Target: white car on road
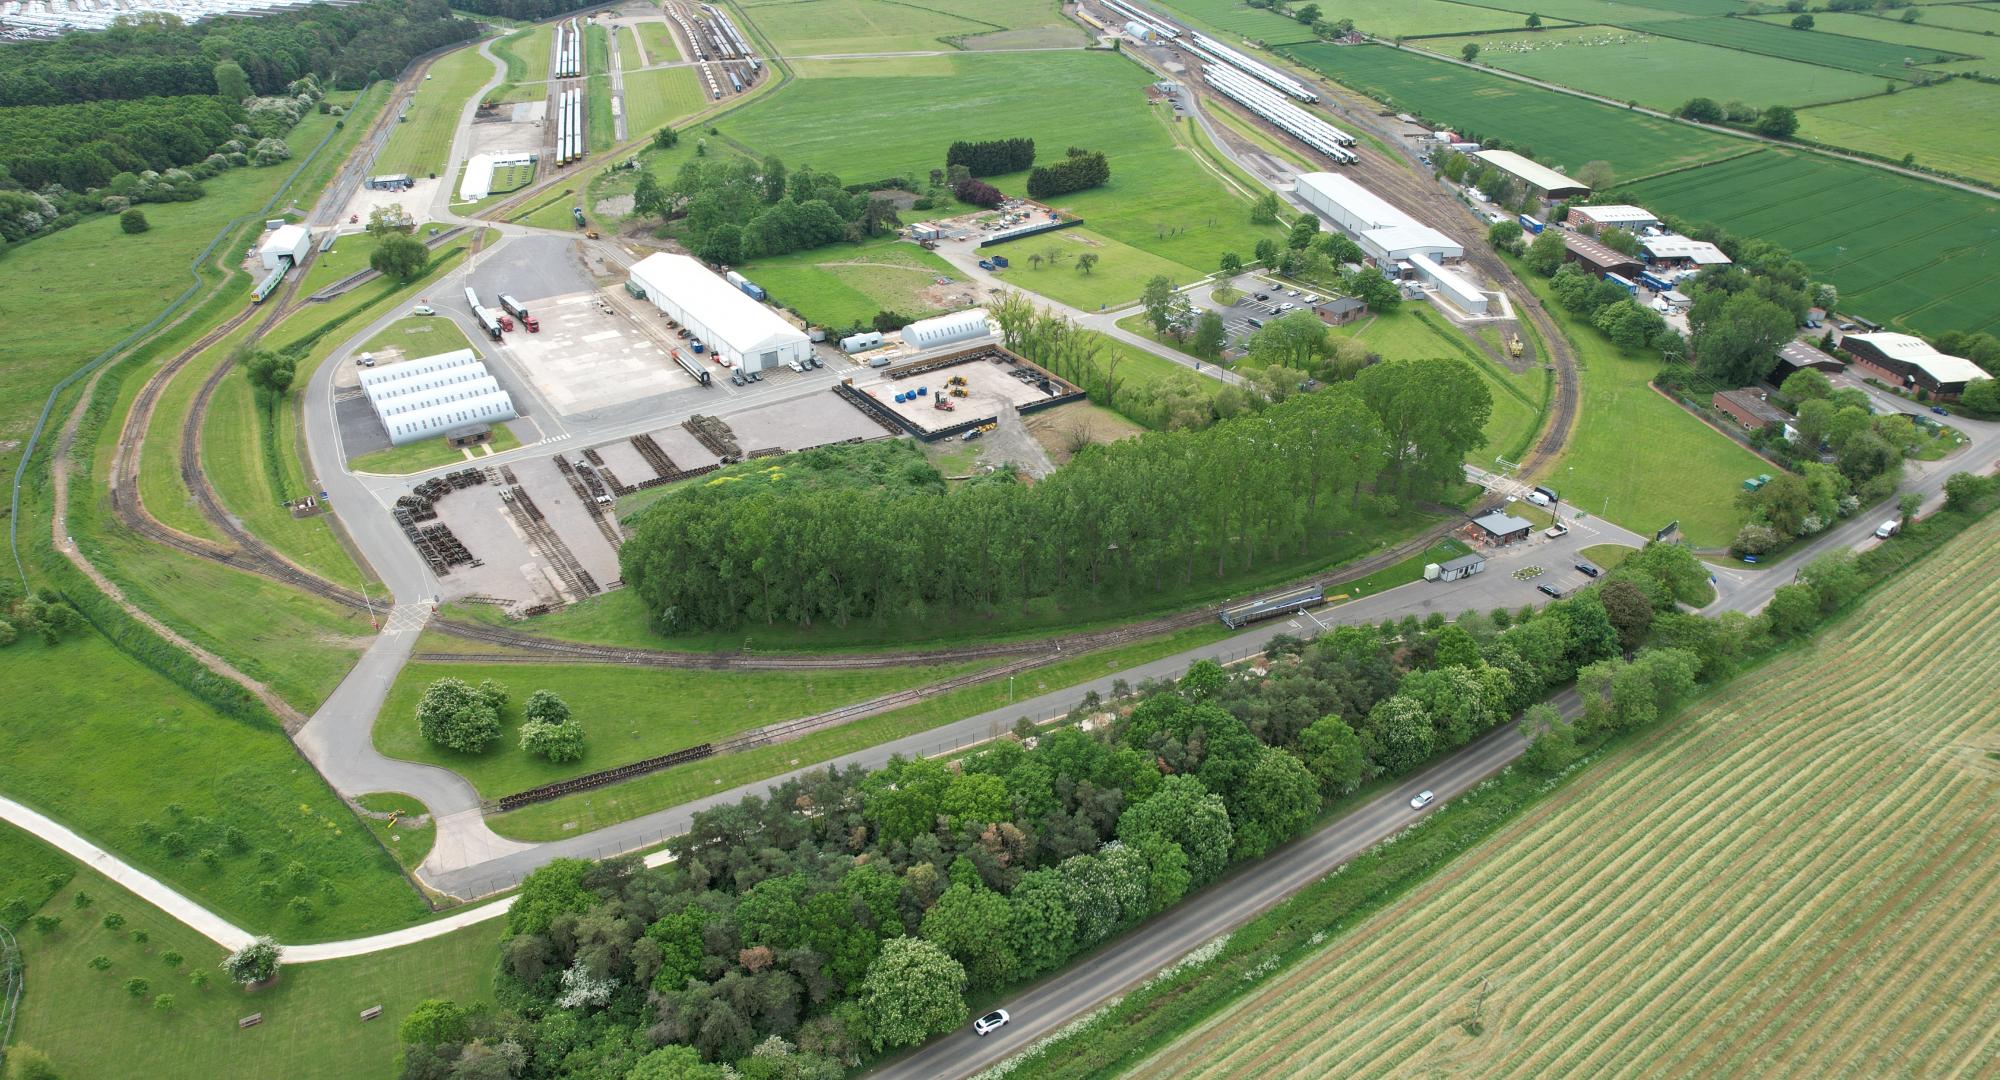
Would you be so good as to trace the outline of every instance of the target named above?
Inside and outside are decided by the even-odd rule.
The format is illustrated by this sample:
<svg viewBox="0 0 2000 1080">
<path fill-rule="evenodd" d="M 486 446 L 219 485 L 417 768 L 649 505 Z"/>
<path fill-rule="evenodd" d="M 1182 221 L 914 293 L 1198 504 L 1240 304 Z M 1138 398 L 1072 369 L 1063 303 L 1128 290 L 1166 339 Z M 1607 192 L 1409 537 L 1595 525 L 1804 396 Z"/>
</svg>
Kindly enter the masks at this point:
<svg viewBox="0 0 2000 1080">
<path fill-rule="evenodd" d="M 1005 1026 L 1011 1019 L 1010 1015 L 1005 1009 L 997 1009 L 981 1017 L 974 1022 L 973 1029 L 976 1035 L 983 1037 Z"/>
<path fill-rule="evenodd" d="M 1413 797 L 1410 801 L 1410 805 L 1412 809 L 1421 809 L 1426 806 L 1434 800 L 1435 796 L 1434 791 L 1426 790 Z"/>
</svg>

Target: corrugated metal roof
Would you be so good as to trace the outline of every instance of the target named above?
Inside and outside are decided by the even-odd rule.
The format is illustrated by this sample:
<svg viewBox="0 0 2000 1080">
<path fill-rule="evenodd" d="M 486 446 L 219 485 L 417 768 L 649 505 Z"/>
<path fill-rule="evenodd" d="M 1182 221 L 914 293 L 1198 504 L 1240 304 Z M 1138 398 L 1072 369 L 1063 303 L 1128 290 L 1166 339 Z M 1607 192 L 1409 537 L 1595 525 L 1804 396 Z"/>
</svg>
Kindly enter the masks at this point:
<svg viewBox="0 0 2000 1080">
<path fill-rule="evenodd" d="M 808 342 L 807 336 L 768 308 L 745 294 L 689 256 L 656 252 L 631 267 L 629 273 L 656 302 L 664 298 L 700 318 L 711 341 L 726 345 L 737 354 L 750 354 Z"/>
<path fill-rule="evenodd" d="M 1512 151 L 1500 150 L 1482 150 L 1473 155 L 1507 172 L 1544 191 L 1571 188 L 1589 191 L 1589 186 Z"/>
</svg>

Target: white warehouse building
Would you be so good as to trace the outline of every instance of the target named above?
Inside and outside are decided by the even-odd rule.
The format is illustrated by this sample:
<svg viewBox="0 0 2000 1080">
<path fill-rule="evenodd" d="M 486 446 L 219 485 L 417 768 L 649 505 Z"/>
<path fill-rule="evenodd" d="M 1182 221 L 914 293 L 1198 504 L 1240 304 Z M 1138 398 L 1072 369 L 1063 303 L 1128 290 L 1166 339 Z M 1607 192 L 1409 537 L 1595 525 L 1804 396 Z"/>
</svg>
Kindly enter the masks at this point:
<svg viewBox="0 0 2000 1080">
<path fill-rule="evenodd" d="M 808 335 L 689 256 L 656 252 L 631 267 L 628 275 L 660 311 L 686 328 L 727 365 L 759 373 L 808 358 L 811 350 Z"/>
<path fill-rule="evenodd" d="M 1489 298 L 1472 281 L 1444 264 L 1463 257 L 1465 248 L 1440 232 L 1421 223 L 1344 175 L 1322 172 L 1299 175 L 1294 192 L 1308 206 L 1353 236 L 1365 254 L 1379 266 L 1393 275 L 1397 264 L 1405 264 L 1421 279 L 1430 284 L 1466 314 L 1485 315 Z"/>
<path fill-rule="evenodd" d="M 958 342 L 991 336 L 994 332 L 984 308 L 974 308 L 909 323 L 902 331 L 903 340 L 911 349 L 926 350 Z"/>
<path fill-rule="evenodd" d="M 472 427 L 502 422 L 518 415 L 510 396 L 499 384 L 471 349 L 461 350 L 360 372 L 358 381 L 395 445 L 402 445 Z"/>
<path fill-rule="evenodd" d="M 311 233 L 304 226 L 288 224 L 268 232 L 258 249 L 261 262 L 265 270 L 277 270 L 284 259 L 289 258 L 293 267 L 302 264 L 312 245 Z"/>
</svg>

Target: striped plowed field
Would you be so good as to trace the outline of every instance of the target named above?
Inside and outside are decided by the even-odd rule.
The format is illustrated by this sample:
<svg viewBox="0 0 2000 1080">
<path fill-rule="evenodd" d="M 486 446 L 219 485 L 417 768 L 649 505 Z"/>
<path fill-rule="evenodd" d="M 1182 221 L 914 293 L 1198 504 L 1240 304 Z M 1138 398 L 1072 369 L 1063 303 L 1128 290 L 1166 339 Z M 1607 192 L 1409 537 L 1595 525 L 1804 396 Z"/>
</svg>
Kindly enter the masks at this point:
<svg viewBox="0 0 2000 1080">
<path fill-rule="evenodd" d="M 1804 649 L 1751 674 L 1573 783 L 1409 895 L 1154 1056 L 1137 1073 L 1173 1077 L 1462 1075 L 1467 1076 L 1991 1076 L 2000 1070 L 2000 761 L 2000 649 L 2000 521 L 1970 531 Z M 1483 1033 L 1467 1033 L 1476 1010 Z"/>
</svg>

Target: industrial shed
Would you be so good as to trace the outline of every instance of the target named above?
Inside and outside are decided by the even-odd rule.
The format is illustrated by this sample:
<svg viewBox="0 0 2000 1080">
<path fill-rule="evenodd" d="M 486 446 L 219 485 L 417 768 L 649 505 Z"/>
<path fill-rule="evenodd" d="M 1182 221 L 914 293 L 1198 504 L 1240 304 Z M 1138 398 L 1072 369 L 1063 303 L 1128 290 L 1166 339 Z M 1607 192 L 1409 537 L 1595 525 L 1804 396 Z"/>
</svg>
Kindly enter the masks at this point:
<svg viewBox="0 0 2000 1080">
<path fill-rule="evenodd" d="M 258 250 L 262 266 L 267 270 L 278 270 L 287 258 L 293 267 L 302 264 L 312 245 L 311 234 L 304 226 L 288 224 L 268 232 Z"/>
<path fill-rule="evenodd" d="M 1591 188 L 1563 174 L 1512 151 L 1500 150 L 1481 150 L 1472 155 L 1525 184 L 1544 198 L 1552 200 L 1584 196 L 1590 193 Z"/>
<path fill-rule="evenodd" d="M 1758 431 L 1774 424 L 1785 430 L 1795 418 L 1791 414 L 1771 403 L 1763 392 L 1748 388 L 1715 392 L 1711 399 L 1712 406 L 1735 420 L 1748 431 Z"/>
<path fill-rule="evenodd" d="M 1467 314 L 1482 315 L 1488 311 L 1488 297 L 1470 280 L 1456 271 L 1444 267 L 1425 254 L 1412 252 L 1408 260 L 1420 278 L 1430 283 L 1455 306 Z"/>
<path fill-rule="evenodd" d="M 767 307 L 745 294 L 689 256 L 656 252 L 629 268 L 629 278 L 643 288 L 645 296 L 665 315 L 681 324 L 729 365 L 754 372 L 777 368 L 810 355 L 810 342 L 805 332 L 791 325 Z"/>
<path fill-rule="evenodd" d="M 1385 268 L 1420 253 L 1437 262 L 1462 258 L 1463 247 L 1440 232 L 1424 225 L 1346 176 L 1321 171 L 1298 176 L 1294 193 L 1308 206 L 1354 237 L 1369 257 Z"/>
<path fill-rule="evenodd" d="M 1613 205 L 1596 205 L 1574 206 L 1569 210 L 1567 222 L 1572 225 L 1587 222 L 1600 229 L 1614 227 L 1636 232 L 1643 227 L 1660 225 L 1660 219 L 1650 211 L 1635 205 L 1617 204 Z"/>
<path fill-rule="evenodd" d="M 1703 268 L 1731 264 L 1732 260 L 1713 243 L 1695 240 L 1676 234 L 1666 234 L 1661 236 L 1641 237 L 1640 245 L 1649 263 L 1683 265 Z"/>
<path fill-rule="evenodd" d="M 1497 510 L 1474 519 L 1471 525 L 1474 537 L 1488 543 L 1499 545 L 1506 545 L 1526 540 L 1533 529 L 1532 522 Z"/>
<path fill-rule="evenodd" d="M 1956 398 L 1968 383 L 1991 377 L 1970 360 L 1941 353 L 1921 339 L 1910 335 L 1886 333 L 1846 334 L 1839 343 L 1852 359 L 1854 367 L 1893 386 L 1908 389 L 1922 389 L 1937 398 Z"/>
<path fill-rule="evenodd" d="M 916 350 L 926 350 L 959 342 L 990 336 L 993 331 L 984 308 L 975 308 L 910 323 L 903 328 L 902 335 L 905 344 Z"/>
<path fill-rule="evenodd" d="M 1782 385 L 1785 378 L 1799 371 L 1810 368 L 1831 374 L 1843 370 L 1845 366 L 1842 362 L 1808 343 L 1795 339 L 1785 343 L 1779 350 L 1779 363 L 1773 378 L 1775 384 Z"/>
<path fill-rule="evenodd" d="M 1593 238 L 1565 230 L 1562 234 L 1565 261 L 1575 262 L 1599 278 L 1611 272 L 1629 278 L 1636 278 L 1642 266 L 1636 257 L 1626 255 Z"/>
<path fill-rule="evenodd" d="M 510 397 L 471 349 L 461 350 L 360 372 L 361 387 L 390 436 L 393 445 L 402 445 L 477 425 L 488 425 L 515 418 L 518 414 Z"/>
</svg>

